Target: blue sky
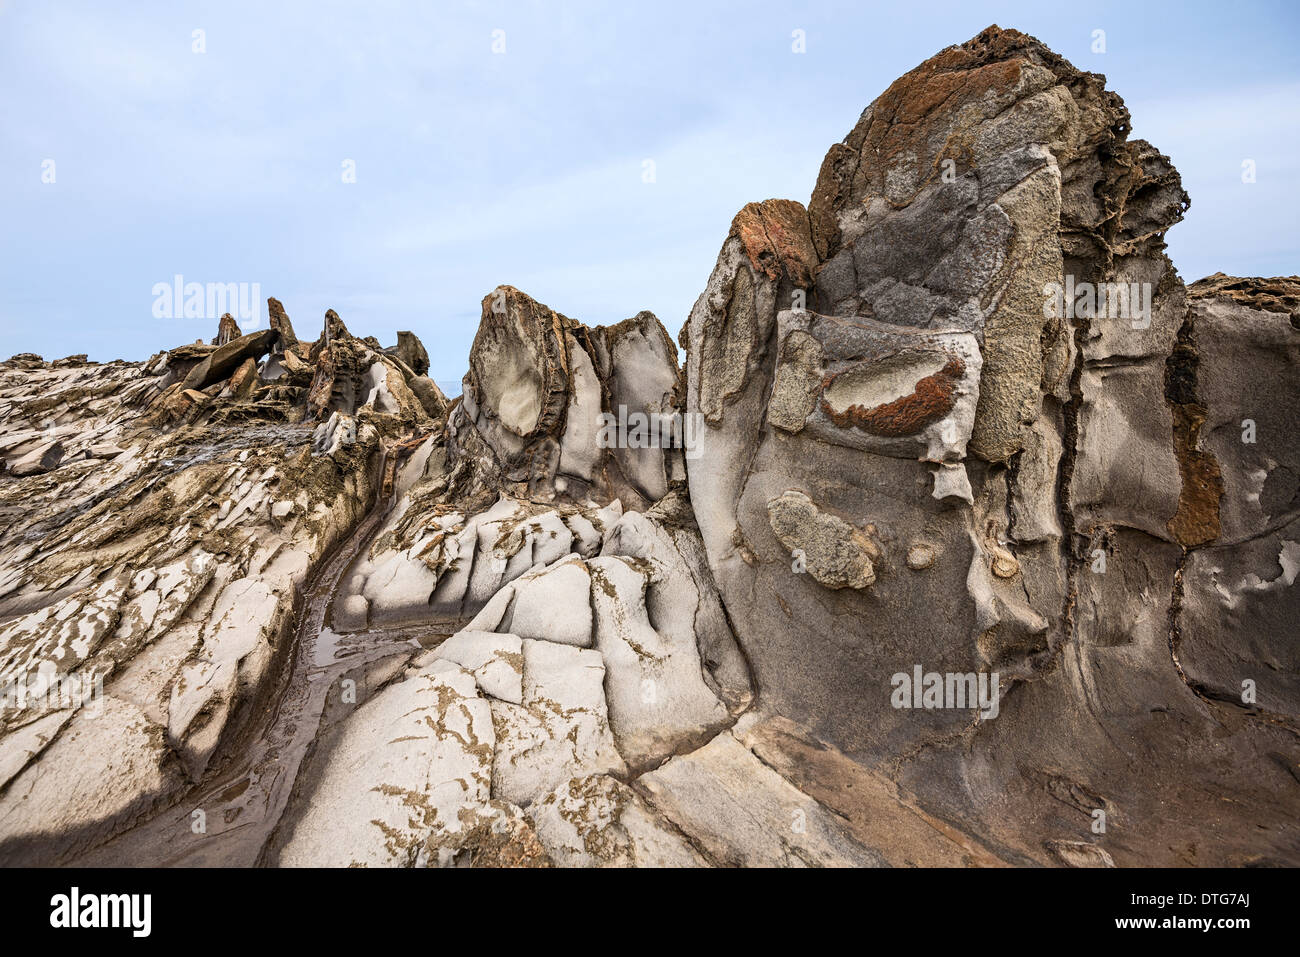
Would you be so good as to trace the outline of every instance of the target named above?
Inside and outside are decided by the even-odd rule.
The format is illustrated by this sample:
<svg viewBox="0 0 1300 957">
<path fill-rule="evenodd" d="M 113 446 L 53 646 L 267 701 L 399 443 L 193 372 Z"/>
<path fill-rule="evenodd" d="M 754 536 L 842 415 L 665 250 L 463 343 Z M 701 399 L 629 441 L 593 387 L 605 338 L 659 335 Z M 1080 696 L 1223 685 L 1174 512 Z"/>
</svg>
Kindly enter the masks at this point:
<svg viewBox="0 0 1300 957">
<path fill-rule="evenodd" d="M 0 351 L 133 359 L 216 332 L 212 321 L 154 318 L 154 285 L 161 281 L 250 282 L 283 301 L 301 335 L 316 335 L 325 309 L 335 308 L 353 331 L 391 344 L 398 329 L 414 329 L 428 347 L 435 379 L 460 379 L 486 292 L 508 282 L 577 320 L 608 324 L 650 308 L 675 335 L 705 282 L 733 214 L 746 202 L 775 196 L 807 201 L 825 151 L 892 80 L 947 45 L 964 41 L 994 22 L 1036 35 L 1081 68 L 1103 73 L 1131 108 L 1135 133 L 1171 156 L 1193 201 L 1187 219 L 1169 233 L 1170 254 L 1187 282 L 1216 270 L 1253 276 L 1300 273 L 1300 11 L 1295 3 L 1044 3 L 364 3 L 117 3 L 0 1 Z M 1245 158 L 1256 160 L 1257 182 L 1240 181 Z M 1106 53 L 1091 52 L 1095 29 L 1106 31 Z M 807 53 L 790 50 L 796 28 L 805 32 Z M 493 30 L 504 30 L 505 53 L 493 53 Z M 355 162 L 355 183 L 342 182 L 344 161 Z M 206 52 L 193 53 L 195 29 L 203 29 Z M 47 159 L 54 160 L 55 182 L 41 182 Z M 644 160 L 654 160 L 654 183 L 643 182 Z"/>
</svg>

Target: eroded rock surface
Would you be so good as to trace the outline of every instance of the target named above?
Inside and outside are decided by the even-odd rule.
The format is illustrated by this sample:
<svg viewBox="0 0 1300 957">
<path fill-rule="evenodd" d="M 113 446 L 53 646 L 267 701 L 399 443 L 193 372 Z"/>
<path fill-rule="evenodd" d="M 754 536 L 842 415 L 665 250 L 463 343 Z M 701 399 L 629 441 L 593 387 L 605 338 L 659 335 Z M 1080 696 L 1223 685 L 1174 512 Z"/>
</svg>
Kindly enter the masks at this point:
<svg viewBox="0 0 1300 957">
<path fill-rule="evenodd" d="M 1169 159 L 1131 134 L 1122 99 L 1027 35 L 992 27 L 896 80 L 827 154 L 808 204 L 770 199 L 740 210 L 676 346 L 648 311 L 611 327 L 588 327 L 504 285 L 486 296 L 460 399 L 450 402 L 428 378 L 429 352 L 412 332 L 387 349 L 328 312 L 316 341 L 298 340 L 282 303 L 269 300 L 270 328 L 245 334 L 226 316 L 214 337 L 134 363 L 14 356 L 0 371 L 0 682 L 24 692 L 0 713 L 0 861 L 417 866 L 1075 866 L 1300 863 L 1300 666 L 1293 637 L 1300 569 L 1300 475 L 1295 396 L 1300 378 L 1300 278 L 1209 277 L 1186 287 L 1163 251 L 1189 200 Z"/>
<path fill-rule="evenodd" d="M 1022 33 L 995 28 L 942 52 L 893 84 L 827 154 L 809 206 L 767 200 L 740 213 L 681 338 L 688 351 L 686 407 L 703 415 L 705 457 L 687 461 L 690 496 L 721 597 L 756 678 L 760 711 L 788 719 L 907 788 L 920 801 L 1011 861 L 1217 863 L 1294 860 L 1300 846 L 1287 819 L 1300 805 L 1294 779 L 1296 663 L 1287 639 L 1294 565 L 1290 422 L 1297 379 L 1296 280 L 1211 277 L 1186 289 L 1164 253 L 1164 233 L 1187 211 L 1188 199 L 1168 158 L 1129 134 L 1129 116 L 1119 96 Z M 897 676 L 999 674 L 999 710 L 897 697 Z M 1239 806 L 1239 822 L 1218 834 L 1212 852 L 1196 838 L 1211 807 Z M 1105 838 L 1087 828 L 1094 811 L 1111 815 Z M 1151 783 L 1176 780 L 1176 798 Z"/>
<path fill-rule="evenodd" d="M 520 497 L 558 497 L 563 500 L 625 501 L 625 507 L 644 507 L 666 494 L 670 480 L 682 478 L 682 451 L 687 440 L 679 411 L 677 350 L 655 315 L 645 311 L 612 327 L 587 327 L 537 302 L 515 288 L 502 285 L 483 299 L 481 324 L 472 349 L 461 401 L 451 415 L 452 457 L 464 464 L 474 463 L 479 479 Z"/>
<path fill-rule="evenodd" d="M 27 462 L 54 442 L 63 452 L 40 469 L 10 469 L 0 488 L 0 569 L 0 685 L 4 692 L 0 745 L 0 858 L 7 862 L 62 863 L 147 819 L 225 766 L 271 709 L 292 651 L 296 598 L 312 570 L 366 512 L 375 496 L 381 446 L 440 425 L 414 404 L 383 404 L 381 389 L 328 404 L 332 421 L 349 423 L 321 448 L 306 397 L 314 363 L 303 344 L 284 346 L 288 317 L 268 331 L 242 336 L 226 316 L 213 346 L 182 346 L 141 363 L 90 364 L 82 357 L 50 363 L 28 358 L 0 364 L 0 453 L 8 464 Z M 378 368 L 395 388 L 402 375 L 381 356 L 354 340 L 336 340 L 318 350 L 317 375 L 330 348 L 349 352 L 362 379 Z"/>
</svg>

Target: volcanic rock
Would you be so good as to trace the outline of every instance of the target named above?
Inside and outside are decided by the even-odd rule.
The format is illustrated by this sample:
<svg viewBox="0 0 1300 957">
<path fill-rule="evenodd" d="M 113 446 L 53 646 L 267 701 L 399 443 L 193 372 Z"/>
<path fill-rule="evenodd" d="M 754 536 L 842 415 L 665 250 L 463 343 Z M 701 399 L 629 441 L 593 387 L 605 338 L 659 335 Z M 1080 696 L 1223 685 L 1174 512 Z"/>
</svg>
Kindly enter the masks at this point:
<svg viewBox="0 0 1300 957">
<path fill-rule="evenodd" d="M 398 341 L 397 345 L 384 351 L 397 357 L 418 376 L 427 376 L 429 365 L 429 358 L 424 346 L 416 335 L 409 331 L 397 331 Z"/>
<path fill-rule="evenodd" d="M 195 365 L 184 378 L 183 388 L 198 391 L 228 378 L 248 359 L 259 359 L 271 350 L 277 333 L 269 329 L 230 339 Z"/>
<path fill-rule="evenodd" d="M 212 344 L 219 347 L 241 337 L 243 333 L 231 314 L 227 313 L 221 317 L 217 335 Z"/>
<path fill-rule="evenodd" d="M 332 309 L 315 343 L 297 342 L 281 303 L 269 299 L 270 329 L 242 336 L 224 320 L 217 344 L 184 344 L 139 363 L 48 362 L 23 353 L 0 367 L 0 852 L 2 863 L 438 866 L 1029 866 L 1297 864 L 1300 668 L 1294 641 L 1300 563 L 1299 278 L 1209 277 L 1186 288 L 1165 254 L 1164 237 L 1189 206 L 1170 160 L 1130 133 L 1130 116 L 1117 95 L 1027 35 L 993 26 L 898 79 L 827 154 L 808 205 L 773 198 L 740 210 L 680 337 L 686 362 L 652 313 L 590 328 L 505 285 L 485 297 L 460 400 L 450 402 L 428 378 L 429 355 L 412 332 L 390 348 L 352 334 Z"/>
<path fill-rule="evenodd" d="M 673 477 L 680 477 L 684 435 L 677 397 L 678 368 L 675 348 L 659 321 L 647 311 L 612 327 L 589 328 L 537 302 L 510 286 L 501 286 L 483 300 L 481 325 L 472 349 L 461 402 L 453 410 L 449 427 L 453 462 L 471 462 L 479 484 L 524 496 L 540 495 L 576 501 L 624 499 L 643 508 L 663 495 Z"/>
<path fill-rule="evenodd" d="M 294 332 L 291 321 L 282 304 L 279 300 L 272 297 L 267 299 L 269 320 L 269 328 L 278 334 L 280 349 L 286 353 L 297 350 L 299 343 Z"/>
<path fill-rule="evenodd" d="M 1015 858 L 1059 863 L 1066 819 L 1040 804 L 1043 784 L 1090 795 L 1072 813 L 1123 807 L 1173 834 L 1194 832 L 1217 794 L 1229 794 L 1271 833 L 1293 801 L 1269 754 L 1295 751 L 1266 719 L 1232 723 L 1232 760 L 1215 772 L 1207 739 L 1223 708 L 1294 715 L 1295 663 L 1281 641 L 1296 557 L 1286 538 L 1293 492 L 1288 448 L 1261 445 L 1258 436 L 1295 434 L 1285 394 L 1295 387 L 1295 281 L 1213 277 L 1186 291 L 1164 253 L 1164 233 L 1187 211 L 1188 199 L 1168 158 L 1129 134 L 1129 115 L 1119 97 L 1029 36 L 995 27 L 934 57 L 892 85 L 827 154 L 806 215 L 797 203 L 766 201 L 739 214 L 685 329 L 687 410 L 703 417 L 705 456 L 686 461 L 691 501 L 722 601 L 755 674 L 764 713 L 782 716 L 865 763 L 879 762 L 927 804 Z M 1000 675 L 1004 702 L 995 720 L 966 708 L 901 709 L 890 689 L 913 672 Z M 1171 844 L 1129 833 L 1106 841 L 1114 860 L 1185 861 Z M 1197 782 L 1178 806 L 1157 811 L 1150 776 Z M 1240 375 L 1263 368 L 1278 392 L 1243 405 Z M 1266 850 L 1243 830 L 1214 859 L 1241 861 Z M 1161 742 L 1139 770 L 1120 742 Z M 1247 790 L 1240 774 L 1271 783 Z"/>
</svg>

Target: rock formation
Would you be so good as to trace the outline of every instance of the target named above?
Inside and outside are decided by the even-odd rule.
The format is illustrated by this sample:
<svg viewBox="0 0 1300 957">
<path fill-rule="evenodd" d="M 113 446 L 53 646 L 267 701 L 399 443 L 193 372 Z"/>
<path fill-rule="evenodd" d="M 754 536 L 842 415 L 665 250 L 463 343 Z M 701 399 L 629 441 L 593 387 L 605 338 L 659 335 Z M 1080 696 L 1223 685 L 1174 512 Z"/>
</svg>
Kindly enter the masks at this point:
<svg viewBox="0 0 1300 957">
<path fill-rule="evenodd" d="M 1051 839 L 1083 834 L 1093 811 L 1112 809 L 1105 843 L 1117 861 L 1150 860 L 1159 830 L 1162 863 L 1205 862 L 1197 824 L 1221 800 L 1241 801 L 1262 836 L 1248 851 L 1243 827 L 1213 850 L 1216 862 L 1293 859 L 1298 846 L 1282 824 L 1295 807 L 1295 659 L 1283 650 L 1293 560 L 1284 529 L 1292 519 L 1286 400 L 1242 393 L 1242 373 L 1266 363 L 1283 393 L 1296 386 L 1295 280 L 1207 279 L 1186 290 L 1163 251 L 1163 235 L 1189 205 L 1169 160 L 1130 132 L 1120 98 L 1027 36 L 994 28 L 938 55 L 894 83 L 827 154 L 808 210 L 784 200 L 750 205 L 737 216 L 713 274 L 685 329 L 688 408 L 703 415 L 705 456 L 688 464 L 690 495 L 721 596 L 754 670 L 764 707 L 804 724 L 813 736 L 889 773 L 1010 861 L 1046 861 Z M 972 710 L 894 708 L 889 681 L 918 667 L 943 675 L 998 671 L 1005 703 L 997 720 L 972 719 Z M 1241 443 L 1241 420 L 1269 417 L 1267 448 Z M 1152 780 L 1177 781 L 1180 809 L 1174 814 Z M 1231 730 L 1230 756 L 1205 742 Z M 1243 703 L 1243 680 L 1268 692 Z M 1244 590 L 1257 609 L 1241 617 Z"/>
<path fill-rule="evenodd" d="M 483 480 L 522 496 L 618 499 L 642 509 L 665 495 L 670 481 L 684 479 L 683 456 L 687 439 L 678 401 L 679 374 L 676 350 L 669 335 L 653 314 L 645 311 L 612 327 L 589 328 L 542 305 L 512 287 L 502 286 L 483 299 L 482 320 L 471 351 L 462 399 L 450 417 L 449 429 L 454 457 L 474 460 Z"/>
<path fill-rule="evenodd" d="M 391 348 L 353 334 L 331 309 L 315 342 L 299 340 L 281 302 L 269 299 L 269 328 L 246 334 L 224 316 L 216 337 L 128 364 L 17 355 L 0 366 L 0 680 L 0 862 L 426 866 L 938 866 L 1300 863 L 1300 662 L 1292 636 L 1300 562 L 1300 458 L 1294 397 L 1300 377 L 1300 278 L 1209 277 L 1186 287 L 1165 254 L 1164 235 L 1189 208 L 1171 161 L 1131 133 L 1121 98 L 1028 36 L 994 26 L 899 78 L 826 155 L 809 204 L 771 199 L 741 209 L 676 345 L 648 311 L 610 327 L 584 325 L 505 285 L 485 296 L 460 399 L 450 402 L 430 379 L 427 349 L 408 331 Z"/>
</svg>

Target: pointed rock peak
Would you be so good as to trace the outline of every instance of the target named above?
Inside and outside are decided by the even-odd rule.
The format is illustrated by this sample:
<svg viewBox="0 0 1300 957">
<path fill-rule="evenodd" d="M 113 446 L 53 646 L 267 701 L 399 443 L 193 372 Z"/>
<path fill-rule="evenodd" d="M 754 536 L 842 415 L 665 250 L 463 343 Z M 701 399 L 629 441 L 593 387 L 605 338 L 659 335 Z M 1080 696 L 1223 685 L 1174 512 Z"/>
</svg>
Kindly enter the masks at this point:
<svg viewBox="0 0 1300 957">
<path fill-rule="evenodd" d="M 341 338 L 349 338 L 351 334 L 339 316 L 332 308 L 326 311 L 323 327 L 323 337 L 329 341 Z"/>
<path fill-rule="evenodd" d="M 217 337 L 212 344 L 222 346 L 241 336 L 242 331 L 230 313 L 225 313 L 220 319 Z"/>
<path fill-rule="evenodd" d="M 612 437 L 604 431 L 610 421 L 643 421 L 648 430 L 651 415 L 670 417 L 680 400 L 677 347 L 652 312 L 645 311 L 612 326 L 590 327 L 561 314 L 512 287 L 499 286 L 483 299 L 481 323 L 471 351 L 461 402 L 451 408 L 449 429 L 457 435 L 448 450 L 451 461 L 471 461 L 484 484 L 502 483 L 520 493 L 535 496 L 649 504 L 665 494 L 673 470 L 674 447 L 655 441 Z"/>
<path fill-rule="evenodd" d="M 427 375 L 429 367 L 429 359 L 427 351 L 420 340 L 412 331 L 398 331 L 398 344 L 383 351 L 398 358 L 418 376 Z"/>
<path fill-rule="evenodd" d="M 1043 162 L 1041 151 L 1050 149 L 1060 166 L 1101 148 L 1124 142 L 1129 130 L 1129 113 L 1118 95 L 1105 89 L 1105 77 L 1081 71 L 1032 36 L 991 26 L 966 43 L 946 48 L 894 82 L 862 115 L 849 135 L 827 152 L 809 207 L 814 241 L 823 259 L 828 259 L 860 232 L 860 223 L 871 216 L 868 203 L 900 209 L 923 197 L 926 188 L 937 184 L 959 186 L 975 171 L 985 193 L 1003 193 Z"/>
<path fill-rule="evenodd" d="M 675 352 L 675 347 L 666 329 L 654 313 L 647 310 L 642 310 L 632 317 L 608 327 L 594 327 L 604 331 L 606 337 L 611 343 L 619 340 L 630 334 L 639 334 L 648 338 L 666 340 Z"/>
<path fill-rule="evenodd" d="M 500 285 L 483 298 L 481 306 L 481 322 L 491 317 L 508 317 L 538 328 L 544 332 L 577 325 L 575 321 L 539 302 L 520 290 L 510 285 Z"/>
<path fill-rule="evenodd" d="M 552 431 L 562 421 L 568 374 L 566 332 L 578 324 L 511 286 L 499 286 L 483 299 L 480 325 L 470 352 L 470 368 L 466 378 L 467 392 L 473 405 L 489 410 L 507 430 L 521 437 Z"/>
<path fill-rule="evenodd" d="M 611 326 L 581 327 L 577 337 L 592 357 L 601 379 L 616 380 L 619 387 L 614 391 L 624 391 L 629 388 L 638 394 L 638 402 L 659 411 L 664 404 L 677 405 L 677 380 L 679 372 L 678 349 L 669 332 L 652 312 L 643 310 L 636 315 Z M 655 400 L 655 393 L 662 393 L 662 398 Z"/>
<path fill-rule="evenodd" d="M 270 328 L 276 331 L 279 336 L 281 349 L 287 351 L 296 347 L 298 342 L 289 317 L 280 301 L 272 296 L 267 299 Z"/>
<path fill-rule="evenodd" d="M 808 212 L 799 202 L 781 199 L 770 199 L 762 202 L 746 204 L 733 220 L 729 234 L 740 239 L 753 267 L 773 280 L 785 279 L 802 288 L 809 287 L 819 261 L 812 237 Z"/>
</svg>

